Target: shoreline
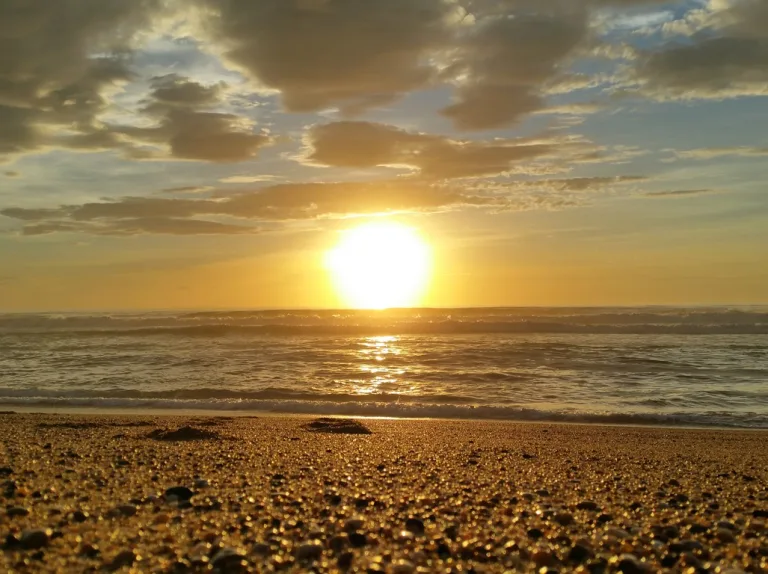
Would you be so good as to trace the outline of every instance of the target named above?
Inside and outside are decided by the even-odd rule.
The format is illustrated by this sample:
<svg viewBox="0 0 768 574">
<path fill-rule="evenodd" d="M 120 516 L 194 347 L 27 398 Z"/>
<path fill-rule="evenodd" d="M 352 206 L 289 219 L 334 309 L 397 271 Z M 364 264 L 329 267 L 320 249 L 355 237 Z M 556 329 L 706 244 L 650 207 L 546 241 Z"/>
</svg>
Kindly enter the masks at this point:
<svg viewBox="0 0 768 574">
<path fill-rule="evenodd" d="M 739 431 L 491 421 L 459 421 L 323 418 L 299 416 L 154 415 L 20 413 L 0 416 L 0 479 L 2 490 L 0 570 L 39 572 L 80 572 L 102 570 L 128 572 L 258 572 L 263 571 L 380 572 L 549 572 L 562 571 L 644 573 L 693 569 L 700 572 L 768 572 L 768 443 L 761 434 Z"/>
<path fill-rule="evenodd" d="M 373 420 L 453 422 L 474 423 L 561 425 L 654 429 L 715 431 L 722 432 L 767 432 L 768 427 L 747 427 L 681 424 L 660 424 L 653 422 L 631 422 L 562 420 L 542 418 L 536 419 L 448 417 L 371 415 L 340 412 L 298 412 L 269 410 L 184 408 L 180 409 L 167 408 L 82 406 L 69 406 L 65 407 L 26 405 L 0 402 L 0 414 L 51 415 L 114 416 L 137 417 L 222 417 L 241 418 L 258 417 L 311 419 L 320 417 L 349 418 Z M 656 414 L 642 413 L 643 416 L 656 416 Z M 661 417 L 667 413 L 658 413 Z"/>
</svg>

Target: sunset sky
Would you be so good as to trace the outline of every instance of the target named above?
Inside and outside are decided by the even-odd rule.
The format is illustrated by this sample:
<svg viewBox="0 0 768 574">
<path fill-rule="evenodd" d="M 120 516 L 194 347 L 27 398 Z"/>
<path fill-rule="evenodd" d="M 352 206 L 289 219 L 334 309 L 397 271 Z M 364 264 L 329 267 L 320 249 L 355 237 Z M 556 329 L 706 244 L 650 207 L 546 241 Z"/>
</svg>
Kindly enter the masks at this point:
<svg viewBox="0 0 768 574">
<path fill-rule="evenodd" d="M 432 279 L 421 304 L 435 306 L 768 303 L 768 0 L 23 0 L 0 0 L 0 310 L 288 307 L 337 307 L 345 304 L 329 277 L 325 256 L 348 228 L 382 218 L 413 228 L 432 247 Z"/>
</svg>

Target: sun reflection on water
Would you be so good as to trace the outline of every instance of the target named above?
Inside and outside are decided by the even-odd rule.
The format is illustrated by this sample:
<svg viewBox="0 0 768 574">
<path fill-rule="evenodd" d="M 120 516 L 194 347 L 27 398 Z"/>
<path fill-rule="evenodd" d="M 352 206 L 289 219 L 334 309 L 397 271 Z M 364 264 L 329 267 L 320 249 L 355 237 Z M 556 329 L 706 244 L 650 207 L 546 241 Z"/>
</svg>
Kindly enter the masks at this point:
<svg viewBox="0 0 768 574">
<path fill-rule="evenodd" d="M 404 350 L 398 344 L 398 337 L 392 336 L 366 337 L 361 344 L 363 348 L 358 352 L 362 361 L 360 369 L 366 376 L 359 381 L 355 392 L 360 395 L 387 394 L 410 394 L 414 391 L 402 378 L 406 371 L 403 367 L 387 365 L 387 361 L 402 354 Z"/>
</svg>

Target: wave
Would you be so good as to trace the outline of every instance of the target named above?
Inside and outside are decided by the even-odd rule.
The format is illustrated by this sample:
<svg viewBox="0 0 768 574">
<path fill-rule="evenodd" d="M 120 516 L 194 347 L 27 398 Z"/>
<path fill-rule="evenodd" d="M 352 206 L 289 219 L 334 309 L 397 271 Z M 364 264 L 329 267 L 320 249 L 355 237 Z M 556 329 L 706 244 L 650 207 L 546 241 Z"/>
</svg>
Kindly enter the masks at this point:
<svg viewBox="0 0 768 574">
<path fill-rule="evenodd" d="M 139 337 L 160 336 L 211 337 L 259 335 L 266 336 L 373 336 L 432 335 L 511 334 L 562 334 L 671 335 L 768 335 L 768 323 L 742 324 L 650 324 L 632 325 L 610 324 L 603 325 L 571 323 L 519 322 L 479 322 L 445 321 L 438 323 L 360 325 L 329 324 L 325 325 L 297 325 L 281 324 L 259 325 L 216 324 L 185 326 L 123 327 L 118 329 L 98 328 L 65 330 L 57 329 L 0 329 L 0 334 L 54 335 L 99 336 L 134 336 Z"/>
<path fill-rule="evenodd" d="M 139 336 L 166 336 L 215 337 L 233 335 L 304 335 L 373 336 L 377 335 L 509 333 L 536 334 L 671 334 L 680 335 L 713 334 L 768 334 L 768 308 L 744 308 L 566 308 L 395 309 L 383 311 L 206 311 L 186 313 L 54 314 L 0 314 L 0 334 L 20 333 L 37 334 L 47 333 L 110 336 L 128 335 Z"/>
<path fill-rule="evenodd" d="M 155 410 L 169 411 L 188 410 L 311 415 L 369 416 L 373 417 L 444 419 L 600 424 L 741 429 L 768 429 L 768 416 L 755 413 L 735 413 L 724 411 L 650 413 L 644 412 L 626 413 L 558 411 L 508 406 L 381 402 L 375 401 L 326 401 L 239 399 L 235 400 L 202 398 L 194 399 L 135 397 L 58 396 L 0 396 L 0 404 L 9 406 L 108 409 L 127 409 L 145 412 Z"/>
</svg>

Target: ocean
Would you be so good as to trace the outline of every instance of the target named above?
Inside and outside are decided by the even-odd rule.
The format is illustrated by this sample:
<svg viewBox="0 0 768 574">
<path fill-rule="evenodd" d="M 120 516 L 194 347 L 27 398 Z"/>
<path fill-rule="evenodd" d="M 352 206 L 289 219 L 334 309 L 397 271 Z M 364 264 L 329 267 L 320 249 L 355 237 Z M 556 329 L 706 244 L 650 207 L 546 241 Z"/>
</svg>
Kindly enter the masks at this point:
<svg viewBox="0 0 768 574">
<path fill-rule="evenodd" d="M 61 314 L 0 314 L 0 404 L 6 407 L 117 408 L 140 411 L 181 409 L 398 417 L 457 418 L 747 428 L 768 428 L 768 308 L 566 308 L 420 309 L 378 311 L 239 311 Z"/>
</svg>

